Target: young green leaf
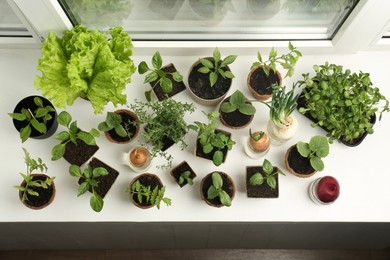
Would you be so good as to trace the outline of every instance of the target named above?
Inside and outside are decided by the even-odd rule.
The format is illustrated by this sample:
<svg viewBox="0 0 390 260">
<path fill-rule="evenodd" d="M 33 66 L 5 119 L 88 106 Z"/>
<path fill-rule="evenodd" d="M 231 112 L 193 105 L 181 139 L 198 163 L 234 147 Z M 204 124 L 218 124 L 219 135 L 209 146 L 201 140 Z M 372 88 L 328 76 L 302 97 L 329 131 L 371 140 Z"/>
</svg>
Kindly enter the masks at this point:
<svg viewBox="0 0 390 260">
<path fill-rule="evenodd" d="M 58 123 L 63 126 L 68 127 L 71 121 L 72 121 L 72 117 L 71 116 L 68 112 L 64 111 L 63 111 L 58 115 L 57 119 Z"/>
<path fill-rule="evenodd" d="M 213 199 L 217 197 L 218 195 L 217 189 L 213 186 L 210 186 L 207 192 L 207 198 L 209 199 Z"/>
<path fill-rule="evenodd" d="M 249 183 L 252 185 L 261 185 L 264 181 L 264 180 L 263 176 L 259 173 L 255 173 L 254 176 L 253 174 L 249 180 Z"/>
<path fill-rule="evenodd" d="M 27 119 L 26 115 L 22 113 L 8 113 L 9 116 L 14 119 L 18 121 L 23 121 Z"/>
<path fill-rule="evenodd" d="M 318 171 L 323 171 L 324 169 L 324 164 L 321 158 L 316 156 L 310 158 L 310 163 L 315 170 Z"/>
<path fill-rule="evenodd" d="M 220 200 L 223 205 L 228 207 L 231 206 L 231 199 L 229 195 L 228 195 L 226 191 L 223 190 L 219 192 L 219 196 Z"/>
<path fill-rule="evenodd" d="M 82 177 L 82 173 L 80 167 L 76 165 L 71 165 L 69 169 L 69 172 L 71 176 L 76 177 Z"/>
<path fill-rule="evenodd" d="M 143 61 L 139 64 L 138 69 L 138 73 L 142 75 L 143 74 L 150 70 L 148 66 L 145 61 Z"/>
<path fill-rule="evenodd" d="M 96 145 L 95 139 L 94 136 L 89 133 L 82 131 L 80 131 L 77 135 L 77 137 L 81 140 L 86 144 L 89 145 Z"/>
<path fill-rule="evenodd" d="M 302 142 L 298 142 L 296 146 L 299 153 L 304 157 L 308 157 L 310 154 L 310 146 L 306 143 Z"/>
<path fill-rule="evenodd" d="M 264 172 L 267 174 L 265 175 L 269 175 L 272 174 L 273 170 L 273 167 L 271 163 L 266 159 L 264 159 L 262 167 Z"/>
<path fill-rule="evenodd" d="M 152 58 L 152 64 L 155 69 L 159 70 L 161 68 L 162 64 L 162 59 L 160 54 L 157 50 L 157 53 L 156 51 Z"/>
<path fill-rule="evenodd" d="M 62 158 L 65 152 L 66 145 L 64 144 L 57 144 L 59 145 L 55 145 L 52 150 L 51 155 L 53 157 L 50 159 L 54 161 L 59 159 Z"/>
<path fill-rule="evenodd" d="M 222 188 L 223 184 L 223 180 L 220 174 L 216 172 L 215 171 L 212 175 L 212 182 L 214 187 L 218 190 Z"/>
<path fill-rule="evenodd" d="M 100 195 L 98 195 L 94 190 L 90 199 L 90 205 L 92 209 L 96 212 L 100 212 L 102 209 L 104 205 L 104 202 Z"/>
</svg>

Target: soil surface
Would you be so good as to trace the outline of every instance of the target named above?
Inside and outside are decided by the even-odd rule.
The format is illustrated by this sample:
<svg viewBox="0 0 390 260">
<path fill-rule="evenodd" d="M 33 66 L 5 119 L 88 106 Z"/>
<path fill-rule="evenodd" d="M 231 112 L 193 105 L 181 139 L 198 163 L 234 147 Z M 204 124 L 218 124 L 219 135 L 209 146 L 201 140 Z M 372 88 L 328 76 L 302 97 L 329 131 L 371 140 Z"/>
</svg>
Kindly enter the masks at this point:
<svg viewBox="0 0 390 260">
<path fill-rule="evenodd" d="M 197 176 L 196 175 L 192 168 L 190 167 L 188 163 L 184 161 L 177 166 L 171 170 L 171 174 L 179 185 L 181 187 L 185 186 L 188 183 L 187 180 L 183 180 L 185 181 L 181 184 L 179 184 L 179 181 L 181 174 L 182 173 L 186 171 L 190 171 L 190 178 L 193 179 Z"/>
<path fill-rule="evenodd" d="M 305 157 L 301 156 L 297 149 L 296 145 L 291 149 L 287 159 L 290 166 L 295 172 L 302 174 L 309 174 L 316 170 L 312 167 L 310 163 L 310 159 Z"/>
<path fill-rule="evenodd" d="M 53 195 L 54 190 L 52 185 L 47 188 L 49 189 L 45 189 L 41 187 L 28 187 L 34 191 L 38 192 L 39 196 L 35 196 L 27 194 L 27 199 L 29 199 L 25 201 L 25 203 L 33 207 L 40 207 L 48 203 Z M 40 180 L 45 181 L 48 176 L 40 175 L 33 177 L 33 180 Z M 19 194 L 20 198 L 22 196 L 22 192 L 20 192 Z M 26 185 L 21 185 L 24 186 Z"/>
<path fill-rule="evenodd" d="M 103 162 L 96 158 L 92 158 L 92 159 L 89 164 L 93 170 L 94 169 L 100 167 L 102 167 L 106 169 L 109 173 L 108 175 L 102 176 L 97 177 L 96 179 L 98 182 L 98 187 L 94 188 L 95 192 L 101 196 L 103 199 L 115 181 L 119 174 L 120 173 Z M 80 184 L 84 181 L 81 177 L 78 182 Z M 92 188 L 88 191 L 92 192 Z"/>
<path fill-rule="evenodd" d="M 212 184 L 212 173 L 211 173 L 204 177 L 203 186 L 201 186 L 201 191 L 204 198 L 206 200 L 212 204 L 218 207 L 223 206 L 218 195 L 216 198 L 212 199 L 207 199 L 207 192 L 209 188 Z M 235 191 L 234 186 L 234 184 L 230 182 L 230 181 L 226 174 L 221 172 L 217 172 L 221 175 L 223 182 L 222 190 L 223 189 L 229 195 L 231 199 L 233 199 Z"/>
<path fill-rule="evenodd" d="M 258 67 L 252 74 L 250 78 L 250 84 L 252 87 L 258 94 L 263 95 L 272 95 L 272 85 L 277 84 L 279 84 L 279 79 L 277 75 L 273 70 L 269 70 L 269 76 L 266 75 L 263 70 L 262 67 Z"/>
<path fill-rule="evenodd" d="M 251 185 L 249 181 L 252 176 L 256 173 L 260 172 L 262 176 L 266 176 L 264 172 L 260 166 L 255 166 L 251 167 L 247 167 L 246 181 L 247 195 L 248 197 L 257 198 L 278 198 L 279 194 L 279 189 L 278 174 L 274 175 L 274 176 L 276 180 L 276 185 L 275 189 L 272 189 L 264 180 L 263 184 L 259 185 Z M 277 171 L 277 167 L 274 167 L 273 173 Z"/>
<path fill-rule="evenodd" d="M 70 163 L 70 164 L 74 164 L 80 166 L 82 165 L 92 157 L 99 148 L 97 145 L 88 145 L 79 139 L 76 139 L 77 146 L 72 142 L 67 142 L 65 150 L 64 159 Z"/>
<path fill-rule="evenodd" d="M 238 109 L 230 113 L 226 113 L 220 110 L 219 109 L 220 115 L 221 122 L 225 125 L 225 126 L 238 128 L 241 127 L 242 127 L 250 123 L 254 116 L 242 114 Z M 228 102 L 230 97 L 226 99 L 225 100 L 224 102 Z"/>
<path fill-rule="evenodd" d="M 186 89 L 186 87 L 183 81 L 179 82 L 176 82 L 170 74 L 167 74 L 167 78 L 171 80 L 172 84 L 172 91 L 169 93 L 164 93 L 162 88 L 160 84 L 155 85 L 157 81 L 151 82 L 150 84 L 158 100 L 161 101 L 167 98 L 167 97 L 171 97 L 177 94 Z M 169 64 L 161 68 L 161 70 L 167 73 L 172 73 L 177 71 L 174 65 L 173 64 Z M 156 85 L 154 88 L 152 86 Z"/>
<path fill-rule="evenodd" d="M 198 72 L 199 67 L 200 68 L 204 66 L 200 63 L 196 64 L 190 72 L 188 80 L 189 87 L 195 95 L 203 99 L 212 100 L 220 97 L 227 93 L 232 83 L 232 79 L 227 78 L 225 79 L 219 75 L 217 81 L 213 87 L 211 87 L 209 79 L 209 74 L 205 74 Z M 214 59 L 209 57 L 208 59 L 214 63 Z M 226 66 L 223 70 L 225 71 L 229 70 Z"/>
</svg>

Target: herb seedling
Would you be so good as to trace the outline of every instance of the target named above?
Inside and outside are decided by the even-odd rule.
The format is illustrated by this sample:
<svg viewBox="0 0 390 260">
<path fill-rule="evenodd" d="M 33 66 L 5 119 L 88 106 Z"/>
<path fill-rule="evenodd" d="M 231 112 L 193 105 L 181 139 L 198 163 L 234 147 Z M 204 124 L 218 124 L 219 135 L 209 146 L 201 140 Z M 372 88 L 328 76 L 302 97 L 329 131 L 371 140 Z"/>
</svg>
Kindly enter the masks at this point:
<svg viewBox="0 0 390 260">
<path fill-rule="evenodd" d="M 143 202 L 157 207 L 159 210 L 161 201 L 165 203 L 168 206 L 172 205 L 171 204 L 171 199 L 164 197 L 165 190 L 165 186 L 161 187 L 160 189 L 157 185 L 152 191 L 151 186 L 146 186 L 142 184 L 139 180 L 138 180 L 133 183 L 131 187 L 126 190 L 126 192 L 130 192 L 130 195 L 133 196 L 135 195 L 139 203 L 142 204 Z"/>
<path fill-rule="evenodd" d="M 247 115 L 254 115 L 256 111 L 255 107 L 251 104 L 250 105 L 250 101 L 245 98 L 241 91 L 237 90 L 230 97 L 228 102 L 226 102 L 222 103 L 221 107 L 221 111 L 225 113 L 229 113 L 233 112 L 237 110 L 241 113 Z"/>
<path fill-rule="evenodd" d="M 26 183 L 26 186 L 13 186 L 22 192 L 22 201 L 28 201 L 28 196 L 39 196 L 39 193 L 35 190 L 38 188 L 48 189 L 49 186 L 51 186 L 55 178 L 56 177 L 47 178 L 43 181 L 44 180 L 33 180 L 34 176 L 31 175 L 33 171 L 39 169 L 42 173 L 47 171 L 47 166 L 43 162 L 41 158 L 37 158 L 37 160 L 31 158 L 29 153 L 24 147 L 23 150 L 25 155 L 26 173 L 20 173 Z"/>
<path fill-rule="evenodd" d="M 188 130 L 188 126 L 184 119 L 184 115 L 188 112 L 190 113 L 194 112 L 195 108 L 193 104 L 178 102 L 171 98 L 167 98 L 160 102 L 156 101 L 146 102 L 137 101 L 134 103 L 129 105 L 132 111 L 134 111 L 138 116 L 141 124 L 146 124 L 145 129 L 142 134 L 145 139 L 146 143 L 150 144 L 154 147 L 151 150 L 151 156 L 154 157 L 158 154 L 167 160 L 167 163 L 159 167 L 163 168 L 171 168 L 172 156 L 162 151 L 164 144 L 163 140 L 168 139 L 176 143 L 180 143 L 182 149 L 188 146 L 186 142 L 185 143 L 184 137 Z"/>
<path fill-rule="evenodd" d="M 254 62 L 252 66 L 252 68 L 259 66 L 262 66 L 264 72 L 268 77 L 270 69 L 272 69 L 276 74 L 276 65 L 278 64 L 282 66 L 285 70 L 287 70 L 285 77 L 292 77 L 296 63 L 302 55 L 300 51 L 298 51 L 296 47 L 295 48 L 291 42 L 290 41 L 288 45 L 289 53 L 278 56 L 278 54 L 274 47 L 271 50 L 268 57 L 268 60 L 264 61 L 262 56 L 260 52 L 257 53 L 257 55 L 258 61 Z"/>
<path fill-rule="evenodd" d="M 113 129 L 114 129 L 116 134 L 122 137 L 127 137 L 131 140 L 131 134 L 129 131 L 130 124 L 125 124 L 125 127 L 122 126 L 122 118 L 119 114 L 112 112 L 107 112 L 106 119 L 104 122 L 102 122 L 98 125 L 98 129 L 105 132 L 109 131 Z"/>
<path fill-rule="evenodd" d="M 62 143 L 54 146 L 51 153 L 52 157 L 52 160 L 57 160 L 64 156 L 66 145 L 68 142 L 72 142 L 77 145 L 76 140 L 79 139 L 88 145 L 96 145 L 95 137 L 99 137 L 99 131 L 94 128 L 91 129 L 89 133 L 78 129 L 77 125 L 77 121 L 71 122 L 72 118 L 70 114 L 66 111 L 62 111 L 57 118 L 59 124 L 68 128 L 68 131 L 63 131 L 56 135 L 55 139 L 62 141 Z"/>
<path fill-rule="evenodd" d="M 185 171 L 181 173 L 180 172 L 179 182 L 177 182 L 181 185 L 184 184 L 185 180 L 189 185 L 193 185 L 193 181 L 191 177 L 190 179 L 191 172 L 187 170 L 188 171 Z"/>
<path fill-rule="evenodd" d="M 207 199 L 215 199 L 213 198 L 219 197 L 221 203 L 225 206 L 231 206 L 231 199 L 228 193 L 224 190 L 223 189 L 223 180 L 221 176 L 218 172 L 214 172 L 212 175 L 212 184 L 209 188 L 207 192 Z"/>
<path fill-rule="evenodd" d="M 310 139 L 309 143 L 299 142 L 297 144 L 297 149 L 301 156 L 305 157 L 310 159 L 310 163 L 313 168 L 317 171 L 322 171 L 324 168 L 324 164 L 321 158 L 322 158 L 326 157 L 329 153 L 329 146 L 328 142 L 326 138 L 322 136 L 314 136 Z"/>
<path fill-rule="evenodd" d="M 34 103 L 39 107 L 35 111 L 31 111 L 31 109 L 22 108 L 21 113 L 8 113 L 9 116 L 18 121 L 28 121 L 28 124 L 20 130 L 20 137 L 23 143 L 30 137 L 31 133 L 31 126 L 40 133 L 44 135 L 47 131 L 47 122 L 52 119 L 50 112 L 55 112 L 55 109 L 51 106 L 44 106 L 41 98 L 35 96 Z"/>
<path fill-rule="evenodd" d="M 172 80 L 167 76 L 170 75 L 174 81 L 179 82 L 183 81 L 183 76 L 177 71 L 172 73 L 168 73 L 161 70 L 162 64 L 162 59 L 160 53 L 157 51 L 152 58 L 152 63 L 153 69 L 149 68 L 146 62 L 144 60 L 139 64 L 138 69 L 139 74 L 144 74 L 149 71 L 151 72 L 145 76 L 144 83 L 150 83 L 155 82 L 152 88 L 153 90 L 159 83 L 165 95 L 172 92 L 172 86 L 173 88 Z M 151 101 L 151 90 L 145 92 L 145 96 L 147 101 Z"/>
<path fill-rule="evenodd" d="M 198 61 L 204 66 L 198 69 L 199 72 L 205 74 L 209 74 L 209 76 L 210 86 L 213 87 L 217 81 L 219 76 L 223 77 L 224 78 L 229 78 L 231 79 L 235 77 L 233 73 L 232 72 L 228 70 L 228 65 L 233 63 L 237 57 L 237 55 L 230 55 L 225 58 L 221 61 L 221 55 L 218 48 L 215 48 L 215 49 L 213 53 L 213 57 L 214 63 L 208 59 L 207 58 L 203 58 Z"/>
<path fill-rule="evenodd" d="M 80 178 L 84 181 L 79 185 L 78 192 L 77 196 L 80 196 L 90 190 L 92 194 L 90 200 L 90 205 L 92 209 L 96 212 L 100 212 L 104 205 L 103 199 L 94 189 L 98 187 L 99 183 L 96 179 L 97 177 L 102 176 L 108 175 L 110 173 L 106 169 L 102 167 L 98 167 L 93 169 L 88 163 L 83 173 L 78 165 L 71 165 L 69 169 L 70 175 L 74 177 Z"/>
<path fill-rule="evenodd" d="M 213 152 L 213 161 L 214 165 L 218 166 L 222 164 L 223 160 L 223 154 L 222 149 L 226 148 L 230 151 L 235 143 L 230 137 L 225 134 L 221 132 L 217 133 L 216 130 L 218 126 L 218 123 L 216 119 L 220 113 L 215 111 L 208 114 L 206 114 L 209 121 L 208 124 L 203 123 L 196 121 L 194 125 L 190 125 L 189 128 L 199 133 L 197 138 L 202 147 L 203 153 L 208 154 Z"/>
<path fill-rule="evenodd" d="M 374 88 L 368 73 L 353 73 L 348 69 L 344 70 L 342 66 L 326 62 L 324 65 L 314 65 L 315 77 L 309 77 L 309 73 L 303 75 L 303 80 L 298 81 L 299 86 L 306 85 L 303 91 L 304 107 L 299 107 L 299 112 L 303 114 L 309 113 L 316 122 L 312 124 L 313 128 L 317 125 L 322 126 L 328 130 L 329 143 L 332 143 L 334 139 L 341 139 L 347 142 L 350 142 L 366 133 L 370 134 L 374 133 L 371 118 L 378 110 L 380 113 L 379 120 L 381 119 L 383 112 L 389 112 L 389 101 L 382 95 L 377 87 Z"/>
<path fill-rule="evenodd" d="M 262 167 L 261 167 L 263 174 L 260 172 L 258 172 L 251 176 L 250 180 L 249 178 L 249 183 L 252 185 L 262 185 L 265 181 L 269 187 L 273 189 L 277 188 L 276 187 L 276 180 L 274 176 L 278 174 L 286 175 L 280 170 L 277 166 L 275 171 L 274 168 L 270 161 L 266 159 L 264 159 Z"/>
</svg>

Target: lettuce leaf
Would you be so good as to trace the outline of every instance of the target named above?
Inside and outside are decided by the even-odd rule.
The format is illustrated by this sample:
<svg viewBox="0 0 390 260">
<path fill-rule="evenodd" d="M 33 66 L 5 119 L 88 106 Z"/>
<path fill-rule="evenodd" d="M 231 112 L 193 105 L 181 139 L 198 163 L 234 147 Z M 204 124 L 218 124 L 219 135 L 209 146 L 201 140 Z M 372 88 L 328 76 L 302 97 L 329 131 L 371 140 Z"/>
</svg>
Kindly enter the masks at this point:
<svg viewBox="0 0 390 260">
<path fill-rule="evenodd" d="M 79 25 L 70 30 L 66 31 L 61 39 L 52 32 L 50 32 L 42 47 L 42 56 L 39 60 L 37 69 L 42 72 L 42 76 L 36 76 L 34 83 L 37 89 L 42 91 L 42 94 L 50 99 L 55 106 L 62 108 L 72 104 L 79 97 L 85 98 L 91 101 L 95 113 L 102 113 L 107 103 L 111 102 L 116 106 L 119 104 L 125 104 L 127 99 L 124 93 L 127 84 L 131 82 L 131 76 L 136 70 L 134 63 L 130 58 L 132 54 L 132 47 L 131 38 L 125 33 L 121 27 L 110 28 L 111 40 L 104 34 L 96 30 L 89 30 L 81 25 Z"/>
</svg>

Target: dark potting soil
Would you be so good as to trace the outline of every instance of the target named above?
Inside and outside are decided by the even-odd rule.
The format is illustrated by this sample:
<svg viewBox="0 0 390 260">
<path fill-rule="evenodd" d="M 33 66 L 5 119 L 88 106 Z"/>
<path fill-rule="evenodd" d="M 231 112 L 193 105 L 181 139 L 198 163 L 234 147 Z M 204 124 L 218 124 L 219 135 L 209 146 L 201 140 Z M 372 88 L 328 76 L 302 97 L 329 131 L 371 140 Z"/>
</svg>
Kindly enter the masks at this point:
<svg viewBox="0 0 390 260">
<path fill-rule="evenodd" d="M 28 187 L 34 191 L 38 192 L 39 196 L 35 196 L 27 194 L 27 199 L 29 199 L 24 202 L 29 205 L 35 207 L 39 207 L 44 205 L 49 202 L 51 198 L 53 195 L 53 187 L 52 185 L 45 189 L 41 187 Z M 43 175 L 33 176 L 33 180 L 40 180 L 45 181 L 47 177 Z M 21 196 L 21 191 L 20 194 Z"/>
<path fill-rule="evenodd" d="M 206 176 L 203 183 L 203 186 L 201 187 L 204 198 L 212 204 L 218 206 L 222 205 L 221 201 L 220 201 L 219 197 L 217 197 L 213 199 L 207 199 L 207 192 L 209 188 L 212 184 L 212 174 L 210 174 Z M 219 172 L 221 176 L 223 181 L 223 184 L 222 189 L 230 196 L 231 200 L 234 194 L 234 184 L 230 183 L 230 182 L 225 173 Z"/>
<path fill-rule="evenodd" d="M 147 187 L 150 186 L 151 188 L 151 190 L 152 192 L 157 185 L 160 189 L 164 186 L 163 185 L 161 182 L 155 175 L 151 174 L 143 174 L 136 178 L 140 181 L 140 183 L 143 185 Z M 146 203 L 146 198 L 144 195 L 141 204 L 138 199 L 137 194 L 133 194 L 132 197 L 133 201 L 138 204 L 145 207 L 150 206 L 151 206 L 151 203 L 147 202 Z M 134 183 L 136 181 L 135 179 Z"/>
<path fill-rule="evenodd" d="M 220 110 L 219 108 L 220 116 L 223 121 L 221 122 L 225 124 L 225 123 L 229 126 L 235 127 L 239 127 L 243 126 L 247 124 L 252 120 L 253 116 L 249 115 L 242 114 L 238 109 L 230 113 L 226 113 Z M 228 102 L 230 98 L 230 97 L 226 99 L 225 98 L 224 102 Z"/>
<path fill-rule="evenodd" d="M 82 165 L 92 157 L 99 148 L 97 145 L 88 145 L 79 139 L 76 139 L 76 141 L 77 145 L 72 142 L 67 142 L 65 150 L 64 159 L 70 163 L 70 164 L 74 164 L 80 166 Z"/>
<path fill-rule="evenodd" d="M 269 70 L 269 76 L 267 76 L 264 72 L 262 67 L 258 67 L 252 74 L 250 78 L 250 84 L 252 87 L 258 94 L 263 95 L 272 95 L 272 85 L 277 84 L 279 84 L 279 80 L 277 75 L 273 70 Z"/>
<path fill-rule="evenodd" d="M 57 112 L 56 111 L 48 113 L 53 117 L 46 123 L 47 131 L 45 134 L 42 134 L 33 127 L 31 126 L 31 131 L 30 138 L 41 139 L 47 138 L 54 134 L 58 127 L 58 121 L 56 120 L 57 116 Z M 42 101 L 44 107 L 49 106 L 54 107 L 50 101 L 45 98 L 41 96 L 28 96 L 19 102 L 14 109 L 13 113 L 21 113 L 22 108 L 26 109 L 30 109 L 31 112 L 34 113 L 38 107 L 34 102 L 34 97 L 39 97 Z M 28 125 L 28 120 L 20 121 L 13 119 L 14 126 L 20 133 L 20 130 Z M 37 118 L 38 122 L 42 123 L 44 118 Z"/>
<path fill-rule="evenodd" d="M 256 198 L 278 198 L 279 194 L 279 190 L 278 185 L 279 187 L 278 178 L 278 174 L 274 175 L 274 176 L 276 180 L 276 185 L 275 189 L 272 189 L 264 180 L 263 184 L 259 185 L 251 185 L 249 181 L 252 176 L 256 173 L 260 172 L 262 176 L 266 176 L 264 172 L 260 166 L 255 166 L 251 167 L 247 167 L 246 180 L 247 197 Z M 273 173 L 277 171 L 277 167 L 274 167 Z"/>
<path fill-rule="evenodd" d="M 316 170 L 312 167 L 310 163 L 310 159 L 305 157 L 301 156 L 297 149 L 296 145 L 291 149 L 287 159 L 290 166 L 295 172 L 302 174 L 309 174 Z"/>
<path fill-rule="evenodd" d="M 183 180 L 185 181 L 181 184 L 179 184 L 179 180 L 182 172 L 183 174 L 185 171 L 189 171 L 190 173 L 190 178 L 193 179 L 197 176 L 196 175 L 192 168 L 191 168 L 187 162 L 184 161 L 181 163 L 173 169 L 171 170 L 171 174 L 179 185 L 181 187 L 185 186 L 188 183 L 187 180 Z"/>
<path fill-rule="evenodd" d="M 226 78 L 225 80 L 222 76 L 218 76 L 218 80 L 212 88 L 209 80 L 209 74 L 205 74 L 198 72 L 199 67 L 200 68 L 204 66 L 200 63 L 195 66 L 191 69 L 188 79 L 188 83 L 190 88 L 195 95 L 201 98 L 209 100 L 215 99 L 220 97 L 227 93 L 232 83 L 232 79 Z M 214 58 L 206 58 L 208 59 L 214 63 Z M 223 70 L 226 71 L 229 69 L 225 67 Z"/>
<path fill-rule="evenodd" d="M 135 134 L 137 130 L 137 126 L 138 125 L 131 123 L 136 121 L 132 116 L 125 112 L 119 112 L 121 113 L 117 113 L 121 116 L 122 120 L 121 124 L 126 130 L 126 126 L 127 124 L 127 128 L 130 133 L 131 138 L 127 137 L 129 136 L 122 137 L 118 135 L 115 131 L 115 129 L 109 130 L 108 133 L 111 137 L 114 140 L 118 142 L 127 142 L 134 138 L 134 134 Z"/>
<path fill-rule="evenodd" d="M 186 89 L 186 87 L 183 81 L 180 82 L 176 82 L 171 75 L 172 74 L 167 74 L 167 78 L 171 80 L 172 84 L 172 91 L 169 93 L 164 93 L 162 88 L 160 84 L 157 84 L 153 89 L 154 92 L 158 100 L 161 101 L 167 98 L 167 97 L 171 97 Z M 169 64 L 161 68 L 161 70 L 167 73 L 172 73 L 177 71 L 174 65 L 173 64 Z M 155 81 L 149 84 L 153 87 L 156 83 L 157 81 Z"/>
<path fill-rule="evenodd" d="M 199 139 L 197 139 L 196 150 L 196 156 L 198 156 L 212 161 L 214 153 L 219 150 L 216 148 L 214 148 L 211 152 L 207 154 L 203 152 L 203 150 L 202 146 L 199 141 Z M 221 150 L 223 154 L 223 161 L 224 163 L 227 155 L 228 149 L 229 148 L 225 147 Z M 216 130 L 217 133 L 221 132 L 220 130 Z M 229 136 L 230 138 L 230 133 Z"/>
<path fill-rule="evenodd" d="M 92 158 L 92 159 L 89 163 L 90 167 L 91 166 L 92 170 L 96 168 L 101 167 L 105 168 L 107 170 L 109 174 L 108 175 L 96 177 L 96 181 L 98 181 L 98 187 L 94 188 L 95 192 L 101 196 L 103 199 L 115 181 L 119 174 L 119 172 L 114 169 L 103 162 L 96 158 Z M 80 184 L 84 181 L 81 177 L 78 181 L 79 185 Z M 88 191 L 92 192 L 92 188 Z"/>
</svg>

